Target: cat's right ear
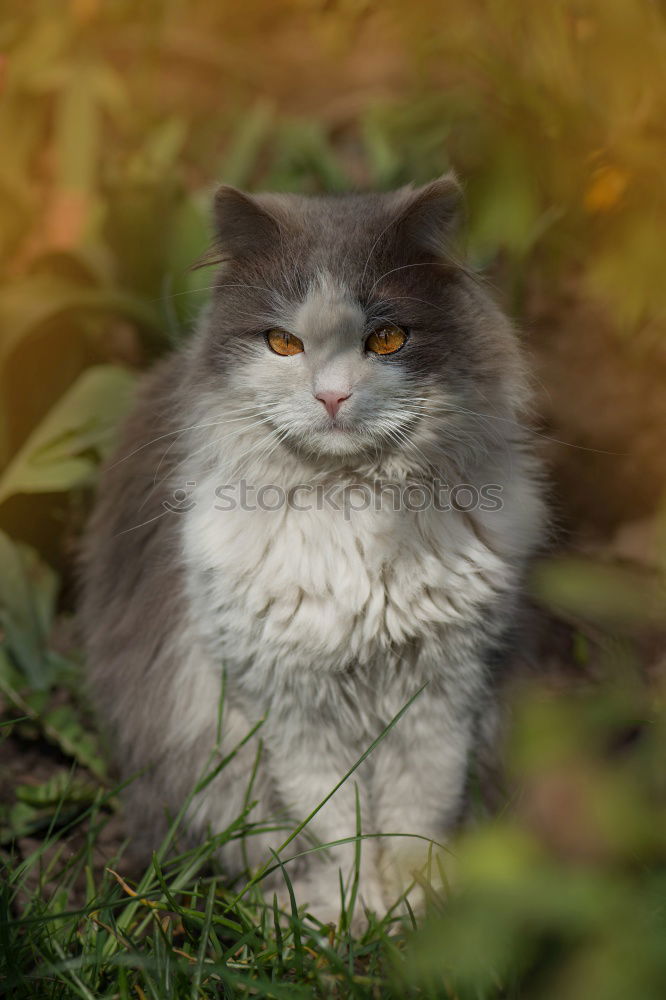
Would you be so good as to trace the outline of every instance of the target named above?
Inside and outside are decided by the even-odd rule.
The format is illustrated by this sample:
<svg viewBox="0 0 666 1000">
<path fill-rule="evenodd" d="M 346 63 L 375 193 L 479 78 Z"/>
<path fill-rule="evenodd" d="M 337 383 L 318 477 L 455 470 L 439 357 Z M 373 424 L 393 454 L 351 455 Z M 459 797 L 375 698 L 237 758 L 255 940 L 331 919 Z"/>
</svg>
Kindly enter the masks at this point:
<svg viewBox="0 0 666 1000">
<path fill-rule="evenodd" d="M 257 199 L 231 186 L 223 185 L 216 192 L 214 200 L 214 215 L 216 234 L 216 250 L 225 259 L 241 259 L 270 251 L 279 237 L 280 228 L 277 220 L 259 204 Z"/>
</svg>

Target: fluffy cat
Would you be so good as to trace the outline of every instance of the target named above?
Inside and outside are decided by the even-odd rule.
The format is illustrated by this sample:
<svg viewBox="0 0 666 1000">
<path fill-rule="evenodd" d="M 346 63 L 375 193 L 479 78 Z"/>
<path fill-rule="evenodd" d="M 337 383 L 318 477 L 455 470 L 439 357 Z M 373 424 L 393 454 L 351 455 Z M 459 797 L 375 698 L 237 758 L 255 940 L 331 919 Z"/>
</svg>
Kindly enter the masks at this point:
<svg viewBox="0 0 666 1000">
<path fill-rule="evenodd" d="M 459 186 L 449 175 L 421 188 L 330 197 L 245 193 L 222 186 L 215 201 L 217 275 L 212 300 L 191 340 L 147 377 L 116 453 L 105 469 L 85 545 L 82 619 L 93 695 L 124 774 L 142 773 L 129 787 L 127 813 L 137 847 L 153 849 L 204 770 L 219 737 L 218 756 L 228 754 L 264 719 L 224 769 L 189 805 L 185 824 L 193 839 L 224 829 L 255 799 L 249 822 L 283 821 L 287 831 L 309 815 L 420 688 L 406 713 L 309 823 L 307 831 L 323 845 L 356 835 L 356 786 L 364 833 L 410 833 L 416 838 L 368 838 L 362 842 L 359 895 L 367 908 L 381 912 L 394 901 L 424 857 L 428 839 L 441 843 L 461 815 L 470 756 L 494 720 L 497 663 L 515 614 L 526 562 L 539 543 L 543 522 L 537 467 L 522 423 L 528 396 L 520 351 L 509 323 L 451 248 L 459 207 Z M 349 876 L 355 845 L 346 844 L 309 854 L 290 869 L 298 902 L 322 920 L 336 919 L 340 906 L 339 871 Z M 264 831 L 224 845 L 220 858 L 231 874 L 263 863 L 288 834 Z M 221 728 L 217 716 L 224 676 Z M 304 847 L 301 836 L 286 854 Z"/>
</svg>

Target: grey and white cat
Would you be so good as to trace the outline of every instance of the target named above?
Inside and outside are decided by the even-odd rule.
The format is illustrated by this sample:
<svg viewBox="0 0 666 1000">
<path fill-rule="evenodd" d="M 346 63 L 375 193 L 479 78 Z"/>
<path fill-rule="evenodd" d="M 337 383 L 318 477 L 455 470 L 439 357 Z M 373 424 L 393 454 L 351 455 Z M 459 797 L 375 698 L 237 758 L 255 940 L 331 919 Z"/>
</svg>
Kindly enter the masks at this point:
<svg viewBox="0 0 666 1000">
<path fill-rule="evenodd" d="M 525 564 L 539 543 L 544 519 L 536 465 L 522 424 L 529 394 L 519 348 L 509 325 L 481 284 L 450 251 L 460 201 L 457 184 L 449 175 L 420 188 L 406 187 L 391 193 L 326 197 L 245 193 L 223 186 L 215 200 L 218 272 L 212 300 L 191 340 L 147 377 L 117 452 L 104 472 L 85 547 L 83 621 L 92 690 L 124 774 L 144 772 L 130 787 L 127 814 L 138 846 L 153 848 L 203 772 L 216 743 L 222 678 L 225 686 L 220 754 L 229 753 L 264 716 L 259 730 L 190 805 L 186 823 L 193 838 L 224 829 L 255 799 L 250 821 L 285 820 L 292 828 L 316 807 L 416 692 L 426 687 L 362 765 L 313 818 L 308 828 L 321 844 L 355 836 L 357 784 L 365 833 L 417 834 L 416 838 L 364 839 L 359 891 L 366 908 L 385 911 L 424 859 L 428 838 L 441 843 L 461 815 L 470 756 L 494 721 L 498 654 L 514 621 Z M 311 854 L 291 869 L 297 899 L 322 920 L 335 919 L 340 907 L 339 870 L 348 877 L 355 848 L 347 844 Z M 230 873 L 263 863 L 286 836 L 284 830 L 231 841 L 221 853 Z M 459 487 L 452 503 L 442 503 L 438 483 Z"/>
</svg>

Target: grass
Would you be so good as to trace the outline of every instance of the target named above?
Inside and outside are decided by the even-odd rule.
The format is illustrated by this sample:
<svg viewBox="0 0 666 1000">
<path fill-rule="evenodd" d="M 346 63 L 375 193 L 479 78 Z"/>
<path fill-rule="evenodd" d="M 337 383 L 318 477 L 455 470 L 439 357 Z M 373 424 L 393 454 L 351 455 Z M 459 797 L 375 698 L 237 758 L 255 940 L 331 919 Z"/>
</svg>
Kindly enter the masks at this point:
<svg viewBox="0 0 666 1000">
<path fill-rule="evenodd" d="M 320 924 L 294 896 L 289 873 L 295 857 L 288 848 L 317 810 L 293 830 L 275 834 L 282 841 L 271 864 L 232 884 L 216 864 L 215 853 L 225 842 L 266 828 L 249 822 L 251 800 L 234 823 L 187 850 L 181 846 L 187 802 L 144 871 L 128 869 L 125 840 L 107 830 L 116 822 L 121 789 L 99 781 L 86 805 L 77 791 L 81 765 L 61 763 L 59 793 L 50 799 L 47 823 L 28 836 L 9 835 L 0 854 L 0 991 L 17 998 L 203 998 L 207 997 L 422 998 L 429 1000 L 538 1000 L 561 996 L 660 1000 L 666 968 L 666 860 L 663 758 L 666 742 L 664 722 L 636 687 L 608 679 L 605 687 L 564 694 L 533 687 L 519 695 L 510 761 L 513 795 L 495 817 L 482 813 L 478 796 L 473 797 L 475 817 L 444 854 L 432 853 L 422 881 L 426 910 L 418 915 L 401 903 L 381 919 L 368 913 L 366 930 L 355 936 L 350 927 L 360 905 L 357 878 L 365 834 L 357 827 L 355 873 L 342 885 L 338 926 Z M 207 772 L 191 794 L 204 794 L 209 781 L 229 764 L 234 752 L 221 760 L 214 752 Z M 291 904 L 282 912 L 265 879 L 279 870 Z M 3 722 L 3 734 L 33 723 L 27 717 Z M 350 779 L 373 745 L 340 782 Z"/>
<path fill-rule="evenodd" d="M 0 897 L 0 939 L 4 968 L 0 965 L 0 983 L 16 997 L 168 997 L 248 996 L 287 997 L 333 996 L 350 997 L 405 995 L 398 983 L 411 923 L 391 912 L 380 920 L 371 915 L 366 933 L 356 940 L 349 930 L 358 901 L 357 893 L 362 834 L 357 834 L 356 871 L 348 888 L 341 883 L 341 915 L 337 927 L 321 924 L 296 902 L 288 873 L 292 858 L 283 853 L 327 799 L 286 837 L 270 863 L 243 884 L 230 887 L 215 866 L 214 852 L 229 840 L 250 832 L 246 817 L 253 804 L 230 827 L 188 851 L 173 853 L 188 803 L 184 805 L 149 865 L 134 885 L 120 873 L 122 849 L 101 868 L 94 851 L 109 821 L 119 789 L 96 794 L 94 802 L 68 822 L 61 821 L 69 797 L 66 786 L 40 845 L 21 861 L 10 851 L 2 857 L 4 879 Z M 262 881 L 279 868 L 291 902 L 291 912 L 279 913 L 276 897 L 262 895 Z M 229 763 L 233 753 L 207 773 L 192 794 L 201 794 L 210 780 Z M 79 830 L 81 843 L 74 851 L 68 845 L 73 830 Z M 81 905 L 73 908 L 67 902 L 84 891 Z M 372 751 L 374 743 L 354 767 Z"/>
<path fill-rule="evenodd" d="M 189 806 L 230 763 L 257 726 L 223 759 L 216 748 L 206 771 L 174 819 L 165 838 L 134 885 L 120 873 L 123 847 L 101 867 L 94 853 L 122 789 L 98 790 L 91 804 L 68 821 L 63 819 L 72 803 L 74 772 L 63 787 L 40 845 L 21 861 L 10 852 L 3 859 L 7 880 L 2 902 L 4 986 L 26 996 L 124 996 L 131 982 L 135 995 L 159 998 L 170 996 L 372 996 L 378 986 L 385 990 L 397 973 L 389 971 L 403 950 L 407 931 L 417 926 L 410 908 L 408 922 L 398 914 L 400 899 L 387 915 L 367 914 L 368 930 L 357 941 L 350 932 L 359 903 L 358 891 L 362 841 L 357 794 L 357 836 L 290 855 L 288 847 L 341 786 L 345 783 L 423 691 L 418 691 L 315 809 L 280 842 L 269 861 L 240 885 L 230 886 L 215 862 L 216 852 L 230 840 L 267 831 L 272 827 L 247 821 L 255 803 L 247 800 L 243 813 L 224 831 L 219 831 L 193 849 L 181 851 L 177 847 Z M 289 874 L 290 864 L 307 854 L 355 840 L 355 868 L 347 886 L 340 875 L 340 917 L 337 927 L 322 924 L 296 901 Z M 286 913 L 278 909 L 277 896 L 263 893 L 263 881 L 278 870 L 284 880 L 291 908 Z M 69 837 L 75 828 L 83 835 L 77 850 L 69 850 Z M 82 905 L 72 910 L 66 903 L 84 889 Z M 429 889 L 431 907 L 436 894 Z"/>
</svg>

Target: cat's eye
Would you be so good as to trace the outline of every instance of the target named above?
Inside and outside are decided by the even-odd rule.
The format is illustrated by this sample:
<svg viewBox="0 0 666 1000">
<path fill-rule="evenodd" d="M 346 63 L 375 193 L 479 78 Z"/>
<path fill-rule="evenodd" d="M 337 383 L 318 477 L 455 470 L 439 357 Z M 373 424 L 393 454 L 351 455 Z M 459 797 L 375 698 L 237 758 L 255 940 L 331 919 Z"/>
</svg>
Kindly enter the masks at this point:
<svg viewBox="0 0 666 1000">
<path fill-rule="evenodd" d="M 397 326 L 392 324 L 385 324 L 372 332 L 366 340 L 365 345 L 366 350 L 376 354 L 383 355 L 394 354 L 402 348 L 408 339 L 408 335 L 404 330 Z"/>
<path fill-rule="evenodd" d="M 299 338 L 285 330 L 278 328 L 270 329 L 266 334 L 266 340 L 271 350 L 275 353 L 282 356 L 291 356 L 304 352 L 304 347 L 303 343 Z"/>
</svg>

